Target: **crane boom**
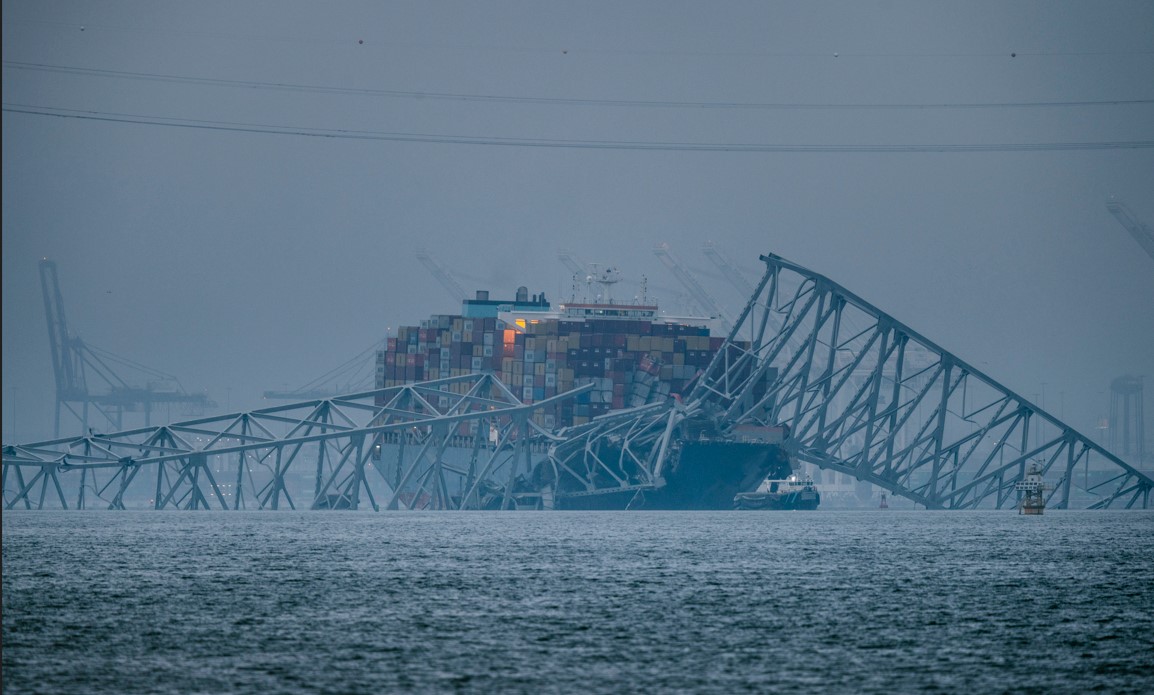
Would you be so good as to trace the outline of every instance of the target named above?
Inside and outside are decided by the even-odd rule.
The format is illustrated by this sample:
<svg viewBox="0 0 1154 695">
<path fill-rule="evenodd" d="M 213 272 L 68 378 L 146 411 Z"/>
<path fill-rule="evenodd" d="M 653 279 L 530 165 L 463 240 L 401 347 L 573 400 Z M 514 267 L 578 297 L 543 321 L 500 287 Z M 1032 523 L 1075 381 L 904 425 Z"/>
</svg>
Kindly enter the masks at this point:
<svg viewBox="0 0 1154 695">
<path fill-rule="evenodd" d="M 1107 209 L 1131 235 L 1153 260 L 1154 258 L 1154 236 L 1149 227 L 1136 217 L 1122 202 L 1112 199 L 1106 202 Z"/>
<path fill-rule="evenodd" d="M 590 270 L 583 263 L 577 259 L 571 251 L 565 250 L 560 250 L 558 254 L 558 259 L 576 276 L 584 278 L 592 274 Z"/>
<path fill-rule="evenodd" d="M 456 301 L 460 302 L 468 298 L 465 291 L 455 279 L 424 249 L 418 249 L 416 253 L 416 258 L 432 273 L 434 277 L 446 291 L 450 293 Z"/>
<path fill-rule="evenodd" d="M 661 243 L 654 247 L 654 252 L 663 263 L 668 268 L 687 290 L 692 298 L 708 312 L 720 320 L 726 333 L 732 325 L 732 320 L 720 306 L 705 290 L 680 262 L 675 259 L 670 252 L 667 244 Z"/>
<path fill-rule="evenodd" d="M 751 296 L 754 292 L 754 288 L 740 271 L 726 258 L 722 254 L 714 242 L 708 241 L 702 245 L 703 254 L 720 269 L 733 286 L 744 296 Z"/>
</svg>

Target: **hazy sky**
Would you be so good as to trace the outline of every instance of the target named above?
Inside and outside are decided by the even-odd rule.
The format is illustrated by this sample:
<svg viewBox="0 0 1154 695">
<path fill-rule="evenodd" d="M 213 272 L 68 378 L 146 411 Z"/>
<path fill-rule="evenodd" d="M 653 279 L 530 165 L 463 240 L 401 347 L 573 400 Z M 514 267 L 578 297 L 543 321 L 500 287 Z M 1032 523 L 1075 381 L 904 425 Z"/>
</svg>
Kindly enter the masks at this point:
<svg viewBox="0 0 1154 695">
<path fill-rule="evenodd" d="M 396 327 L 459 308 L 413 257 L 423 245 L 466 286 L 509 297 L 518 284 L 558 299 L 571 285 L 557 251 L 617 267 L 634 282 L 644 275 L 665 309 L 680 311 L 677 283 L 652 252 L 661 241 L 735 314 L 743 301 L 700 251 L 712 239 L 752 280 L 761 274 L 757 254 L 773 252 L 827 275 L 1089 434 L 1106 409 L 1111 378 L 1142 373 L 1154 387 L 1154 263 L 1104 208 L 1114 194 L 1151 225 L 1154 215 L 1154 2 L 406 2 L 8 2 L 3 8 L 3 439 L 29 441 L 50 437 L 54 388 L 38 274 L 41 257 L 57 261 L 69 327 L 92 345 L 163 371 L 234 410 L 261 407 L 263 390 L 301 386 L 358 353 Z M 1031 150 L 1026 145 L 1145 143 L 1117 148 Z M 737 145 L 694 152 L 684 145 Z M 343 137 L 259 132 L 282 129 Z M 749 146 L 804 146 L 793 152 Z"/>
</svg>

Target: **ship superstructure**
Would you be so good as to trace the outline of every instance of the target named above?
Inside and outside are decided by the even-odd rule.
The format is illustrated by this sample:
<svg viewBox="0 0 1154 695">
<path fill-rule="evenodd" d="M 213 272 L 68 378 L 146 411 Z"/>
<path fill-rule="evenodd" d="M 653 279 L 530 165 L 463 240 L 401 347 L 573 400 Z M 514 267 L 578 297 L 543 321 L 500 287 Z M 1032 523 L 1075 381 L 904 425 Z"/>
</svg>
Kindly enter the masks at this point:
<svg viewBox="0 0 1154 695">
<path fill-rule="evenodd" d="M 748 493 L 739 493 L 734 497 L 733 504 L 735 509 L 744 510 L 816 510 L 820 503 L 820 493 L 817 489 L 812 478 L 803 479 L 796 475 L 791 475 L 787 478 L 774 480 L 766 479 L 756 491 Z"/>
</svg>

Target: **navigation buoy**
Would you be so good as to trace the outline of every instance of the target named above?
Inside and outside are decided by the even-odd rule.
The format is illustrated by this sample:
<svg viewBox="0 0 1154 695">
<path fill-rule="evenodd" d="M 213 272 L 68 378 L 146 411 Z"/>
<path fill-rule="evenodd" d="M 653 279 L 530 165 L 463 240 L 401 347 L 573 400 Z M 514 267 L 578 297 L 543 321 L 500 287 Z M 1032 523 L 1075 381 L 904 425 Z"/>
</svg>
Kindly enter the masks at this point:
<svg viewBox="0 0 1154 695">
<path fill-rule="evenodd" d="M 888 509 L 888 504 L 886 495 L 882 492 L 879 508 L 882 509 Z"/>
</svg>

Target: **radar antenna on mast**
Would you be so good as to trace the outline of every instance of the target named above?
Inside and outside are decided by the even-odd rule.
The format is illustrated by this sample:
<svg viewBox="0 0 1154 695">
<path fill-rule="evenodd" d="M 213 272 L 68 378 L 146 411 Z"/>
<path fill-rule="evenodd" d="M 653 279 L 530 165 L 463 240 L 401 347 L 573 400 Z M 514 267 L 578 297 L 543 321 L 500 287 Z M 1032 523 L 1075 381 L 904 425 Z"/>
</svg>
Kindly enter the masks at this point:
<svg viewBox="0 0 1154 695">
<path fill-rule="evenodd" d="M 591 285 L 595 283 L 601 286 L 601 290 L 596 296 L 597 301 L 608 304 L 613 303 L 612 292 L 613 286 L 621 281 L 621 275 L 618 269 L 614 267 L 607 267 L 602 269 L 596 264 L 590 264 L 590 274 L 586 277 L 587 283 Z"/>
</svg>

